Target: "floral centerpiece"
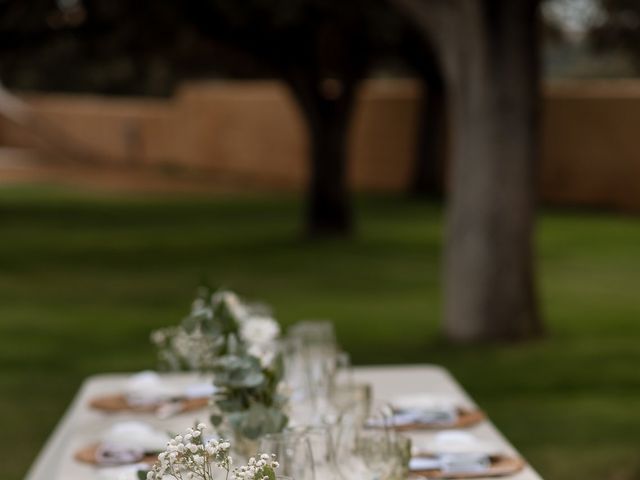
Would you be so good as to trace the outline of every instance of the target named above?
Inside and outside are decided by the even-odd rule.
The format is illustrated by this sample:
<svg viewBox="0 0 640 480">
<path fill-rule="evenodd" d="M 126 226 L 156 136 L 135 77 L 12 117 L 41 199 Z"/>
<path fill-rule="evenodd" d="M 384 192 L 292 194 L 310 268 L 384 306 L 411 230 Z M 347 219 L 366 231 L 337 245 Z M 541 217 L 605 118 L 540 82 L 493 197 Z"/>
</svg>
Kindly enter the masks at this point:
<svg viewBox="0 0 640 480">
<path fill-rule="evenodd" d="M 258 308 L 241 301 L 237 295 L 232 292 L 223 290 L 212 292 L 207 287 L 201 287 L 192 305 L 190 314 L 182 320 L 178 326 L 162 328 L 152 332 L 151 340 L 158 350 L 159 365 L 161 370 L 188 371 L 210 371 L 217 358 L 242 347 L 250 354 L 259 358 L 265 363 L 269 363 L 276 350 L 274 344 L 280 334 L 280 327 L 272 317 L 264 312 L 264 307 Z"/>
<path fill-rule="evenodd" d="M 235 480 L 276 480 L 275 471 L 279 466 L 274 455 L 263 454 L 250 458 L 247 465 L 238 467 L 232 469 L 233 459 L 230 453 L 231 444 L 227 441 L 221 440 L 206 440 L 203 433 L 206 426 L 200 423 L 195 429 L 188 428 L 184 435 L 178 435 L 168 442 L 166 450 L 158 455 L 158 460 L 148 472 L 140 472 L 139 478 L 149 480 L 165 480 L 170 477 L 179 480 L 214 480 L 219 476 L 215 475 L 220 472 L 220 478 Z"/>
<path fill-rule="evenodd" d="M 176 328 L 157 330 L 152 335 L 152 339 L 158 347 L 161 358 L 174 359 L 173 363 L 183 369 L 212 372 L 216 389 L 212 402 L 211 422 L 226 436 L 233 437 L 236 450 L 247 457 L 253 453 L 256 441 L 264 434 L 281 432 L 289 421 L 285 411 L 287 398 L 282 391 L 283 364 L 277 343 L 280 332 L 279 324 L 268 314 L 240 300 L 238 296 L 228 291 L 211 292 L 202 288 L 192 306 L 191 313 Z"/>
</svg>

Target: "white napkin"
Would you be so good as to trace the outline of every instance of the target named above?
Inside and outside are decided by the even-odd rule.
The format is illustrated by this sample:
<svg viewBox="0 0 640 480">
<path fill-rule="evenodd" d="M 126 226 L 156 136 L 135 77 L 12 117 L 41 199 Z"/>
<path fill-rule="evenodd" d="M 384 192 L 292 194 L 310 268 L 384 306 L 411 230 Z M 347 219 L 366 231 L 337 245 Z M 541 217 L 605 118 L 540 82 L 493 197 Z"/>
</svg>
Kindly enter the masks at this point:
<svg viewBox="0 0 640 480">
<path fill-rule="evenodd" d="M 213 383 L 209 382 L 210 383 L 199 383 L 188 385 L 183 391 L 184 397 L 191 399 L 198 398 L 209 397 L 213 395 L 217 390 Z"/>
<path fill-rule="evenodd" d="M 479 473 L 488 470 L 491 464 L 489 456 L 481 453 L 458 453 L 454 454 L 448 454 L 440 455 L 439 458 L 441 465 L 441 470 L 445 473 Z"/>
<path fill-rule="evenodd" d="M 130 450 L 135 451 L 140 450 L 144 452 L 158 452 L 163 450 L 170 439 L 169 435 L 165 432 L 155 429 L 147 423 L 136 421 L 124 421 L 113 424 L 102 436 L 101 441 L 102 445 L 112 450 Z"/>
<path fill-rule="evenodd" d="M 176 388 L 171 388 L 161 381 L 160 377 L 156 372 L 148 371 L 144 371 L 133 375 L 128 379 L 124 388 L 124 393 L 131 404 L 138 405 L 145 405 L 152 404 L 167 400 L 176 395 Z"/>
<path fill-rule="evenodd" d="M 451 474 L 470 473 L 480 473 L 488 470 L 491 464 L 489 456 L 481 453 L 458 453 L 454 454 L 444 454 L 431 457 L 416 457 L 411 459 L 409 463 L 409 470 L 414 471 L 433 470 L 438 469 L 445 473 Z"/>
<path fill-rule="evenodd" d="M 448 411 L 455 410 L 460 407 L 462 402 L 452 396 L 440 394 L 422 393 L 417 394 L 405 395 L 394 397 L 390 402 L 391 406 L 397 411 L 408 411 L 412 410 L 419 411 Z"/>
<path fill-rule="evenodd" d="M 480 440 L 470 433 L 457 430 L 438 432 L 430 442 L 422 445 L 418 444 L 413 447 L 419 452 L 425 452 L 429 454 L 424 456 L 419 454 L 410 460 L 410 469 L 414 471 L 433 469 L 437 468 L 448 474 L 471 473 L 480 473 L 490 469 L 490 456 L 500 450 L 494 445 Z"/>
<path fill-rule="evenodd" d="M 414 443 L 413 450 L 419 452 L 427 452 L 435 454 L 455 454 L 480 453 L 488 456 L 500 454 L 501 450 L 499 446 L 493 443 L 482 440 L 469 432 L 458 430 L 444 430 L 434 435 L 430 441 L 424 442 Z"/>
<path fill-rule="evenodd" d="M 405 426 L 417 424 L 441 424 L 443 425 L 455 423 L 458 417 L 458 402 L 453 398 L 441 395 L 425 394 L 415 394 L 413 395 L 403 396 L 394 398 L 390 402 L 394 412 L 387 423 L 396 426 Z"/>
<path fill-rule="evenodd" d="M 409 463 L 409 467 L 410 471 L 414 471 L 433 470 L 440 469 L 441 465 L 440 459 L 436 457 L 416 457 L 411 459 Z"/>
<path fill-rule="evenodd" d="M 128 379 L 124 389 L 124 392 L 129 402 L 135 405 L 147 405 L 165 402 L 175 398 L 190 398 L 188 399 L 207 397 L 213 395 L 216 389 L 211 382 L 196 383 L 185 386 L 169 386 L 156 372 L 150 371 L 144 371 L 133 375 Z"/>
</svg>

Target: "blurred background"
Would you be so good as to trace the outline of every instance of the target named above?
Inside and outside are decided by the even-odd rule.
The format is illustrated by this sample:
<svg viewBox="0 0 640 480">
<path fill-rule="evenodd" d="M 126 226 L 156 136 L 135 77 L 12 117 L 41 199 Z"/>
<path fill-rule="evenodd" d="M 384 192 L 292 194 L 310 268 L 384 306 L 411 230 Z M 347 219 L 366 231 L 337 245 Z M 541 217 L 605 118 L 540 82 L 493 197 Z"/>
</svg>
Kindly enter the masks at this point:
<svg viewBox="0 0 640 480">
<path fill-rule="evenodd" d="M 305 318 L 334 319 L 340 341 L 356 364 L 437 363 L 449 368 L 501 430 L 546 479 L 640 480 L 640 375 L 640 299 L 640 187 L 640 3 L 635 0 L 160 0 L 1 0 L 0 5 L 0 417 L 3 480 L 21 479 L 83 380 L 93 373 L 138 370 L 156 366 L 149 331 L 178 322 L 187 312 L 198 284 L 224 285 L 249 298 L 271 303 L 284 326 Z"/>
</svg>

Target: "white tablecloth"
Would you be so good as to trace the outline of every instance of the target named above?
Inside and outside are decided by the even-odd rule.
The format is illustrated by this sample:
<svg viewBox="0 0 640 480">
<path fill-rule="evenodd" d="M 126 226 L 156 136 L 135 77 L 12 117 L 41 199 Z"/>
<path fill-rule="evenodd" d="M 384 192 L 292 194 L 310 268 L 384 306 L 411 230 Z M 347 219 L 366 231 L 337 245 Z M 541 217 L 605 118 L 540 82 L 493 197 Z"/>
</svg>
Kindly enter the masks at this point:
<svg viewBox="0 0 640 480">
<path fill-rule="evenodd" d="M 88 408 L 88 401 L 97 395 L 121 392 L 128 375 L 122 374 L 104 374 L 87 378 L 73 402 L 38 456 L 27 476 L 27 480 L 91 480 L 97 478 L 95 468 L 75 462 L 72 454 L 81 447 L 98 440 L 102 432 L 115 422 L 130 419 L 140 419 L 141 415 L 128 413 L 106 414 Z M 373 387 L 374 400 L 379 401 L 399 395 L 425 392 L 452 395 L 467 404 L 474 405 L 473 401 L 444 368 L 428 365 L 406 366 L 360 367 L 355 369 L 355 376 L 358 381 L 370 383 Z M 192 425 L 195 419 L 206 421 L 208 416 L 206 410 L 179 415 L 166 420 L 157 419 L 154 415 L 142 415 L 147 422 L 164 430 L 180 432 Z M 518 453 L 488 420 L 468 430 L 481 439 L 498 445 L 507 452 Z M 172 383 L 185 385 L 203 379 L 193 374 L 168 374 L 166 379 Z M 528 465 L 523 471 L 509 478 L 513 480 L 541 480 L 541 477 Z M 417 443 L 427 440 L 432 433 L 423 432 L 411 435 Z"/>
</svg>

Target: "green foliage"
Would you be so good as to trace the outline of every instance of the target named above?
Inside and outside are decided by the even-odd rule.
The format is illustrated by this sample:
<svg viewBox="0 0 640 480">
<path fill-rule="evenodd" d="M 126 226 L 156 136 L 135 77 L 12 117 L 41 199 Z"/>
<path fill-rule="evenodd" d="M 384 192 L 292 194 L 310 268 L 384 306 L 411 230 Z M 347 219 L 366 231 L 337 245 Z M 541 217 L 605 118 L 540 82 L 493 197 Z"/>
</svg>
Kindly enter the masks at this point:
<svg viewBox="0 0 640 480">
<path fill-rule="evenodd" d="M 590 23 L 589 38 L 591 44 L 598 53 L 615 53 L 624 52 L 628 54 L 635 68 L 635 73 L 640 72 L 640 30 L 638 26 L 640 22 L 640 3 L 635 0 L 595 0 L 599 15 Z"/>
<path fill-rule="evenodd" d="M 218 359 L 213 367 L 215 378 L 214 382 L 216 386 L 229 389 L 255 389 L 260 387 L 266 383 L 266 376 L 262 373 L 262 368 L 258 359 L 254 357 L 246 355 L 241 356 L 229 354 Z"/>
<path fill-rule="evenodd" d="M 265 477 L 269 480 L 276 480 L 276 474 L 274 468 L 269 465 L 265 465 L 267 466 L 262 467 L 259 472 L 256 476 L 256 478 L 260 478 L 264 479 Z"/>
<path fill-rule="evenodd" d="M 191 312 L 187 317 L 183 319 L 181 325 L 188 333 L 201 332 L 207 336 L 221 339 L 219 347 L 223 354 L 227 349 L 226 343 L 231 336 L 239 340 L 238 317 L 232 310 L 228 301 L 226 301 L 225 296 L 228 292 L 221 290 L 214 293 L 209 287 L 200 287 Z"/>
<path fill-rule="evenodd" d="M 213 368 L 215 386 L 219 389 L 213 398 L 218 411 L 211 415 L 211 422 L 217 426 L 222 424 L 226 420 L 234 432 L 250 439 L 256 439 L 265 434 L 279 432 L 286 426 L 288 419 L 283 410 L 287 401 L 286 397 L 278 393 L 278 387 L 282 378 L 281 357 L 277 356 L 273 364 L 264 367 L 257 358 L 247 354 L 237 355 L 228 354 L 218 359 Z"/>
<path fill-rule="evenodd" d="M 148 471 L 146 470 L 138 470 L 136 474 L 138 479 L 139 480 L 146 480 Z"/>
<path fill-rule="evenodd" d="M 408 23 L 388 2 L 377 0 L 194 0 L 85 0 L 81 2 L 38 2 L 25 9 L 22 0 L 7 0 L 0 3 L 0 36 L 8 47 L 0 50 L 0 61 L 3 67 L 3 82 L 13 89 L 169 96 L 183 78 L 214 77 L 250 78 L 281 75 L 283 68 L 299 69 L 303 64 L 309 70 L 325 71 L 328 66 L 324 55 L 318 55 L 318 48 L 322 48 L 326 37 L 333 42 L 339 42 L 340 48 L 330 48 L 327 52 L 334 60 L 343 50 L 359 54 L 349 56 L 350 63 L 359 65 L 359 74 L 373 57 L 397 49 Z M 219 55 L 221 49 L 243 50 L 243 55 Z M 341 76 L 350 65 L 341 60 L 341 69 L 332 73 Z"/>
</svg>

